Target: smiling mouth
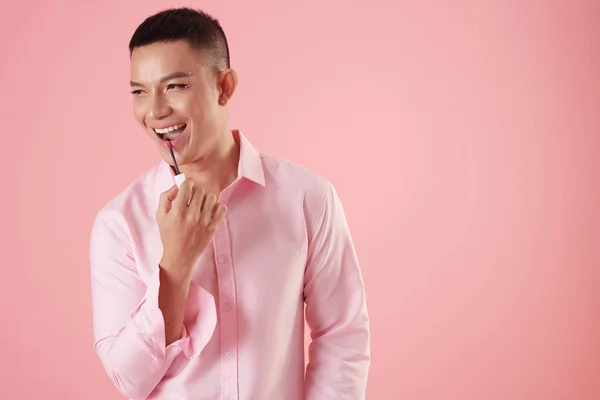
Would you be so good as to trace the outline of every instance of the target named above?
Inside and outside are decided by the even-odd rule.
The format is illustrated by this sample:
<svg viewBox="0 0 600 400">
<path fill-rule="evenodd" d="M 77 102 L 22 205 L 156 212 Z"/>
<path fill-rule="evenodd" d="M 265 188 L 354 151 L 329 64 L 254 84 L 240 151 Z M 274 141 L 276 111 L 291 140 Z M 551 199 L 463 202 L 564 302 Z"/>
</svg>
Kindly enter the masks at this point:
<svg viewBox="0 0 600 400">
<path fill-rule="evenodd" d="M 160 140 L 167 141 L 175 140 L 176 138 L 180 136 L 182 132 L 186 129 L 187 125 L 188 124 L 181 124 L 180 126 L 179 124 L 177 129 L 170 129 L 172 128 L 161 130 L 163 129 L 153 129 L 153 130 Z"/>
</svg>

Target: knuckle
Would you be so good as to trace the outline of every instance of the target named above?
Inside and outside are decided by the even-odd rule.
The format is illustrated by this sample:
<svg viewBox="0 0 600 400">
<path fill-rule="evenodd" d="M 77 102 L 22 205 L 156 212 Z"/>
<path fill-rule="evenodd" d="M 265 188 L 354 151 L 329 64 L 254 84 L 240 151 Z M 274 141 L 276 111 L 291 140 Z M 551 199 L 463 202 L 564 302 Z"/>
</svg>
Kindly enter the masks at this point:
<svg viewBox="0 0 600 400">
<path fill-rule="evenodd" d="M 173 208 L 173 212 L 174 214 L 176 219 L 179 221 L 183 220 L 185 218 L 185 214 L 180 207 L 175 207 Z"/>
<path fill-rule="evenodd" d="M 185 213 L 182 214 L 184 214 L 184 218 L 189 221 L 193 221 L 195 217 L 195 213 L 188 209 L 187 209 Z"/>
</svg>

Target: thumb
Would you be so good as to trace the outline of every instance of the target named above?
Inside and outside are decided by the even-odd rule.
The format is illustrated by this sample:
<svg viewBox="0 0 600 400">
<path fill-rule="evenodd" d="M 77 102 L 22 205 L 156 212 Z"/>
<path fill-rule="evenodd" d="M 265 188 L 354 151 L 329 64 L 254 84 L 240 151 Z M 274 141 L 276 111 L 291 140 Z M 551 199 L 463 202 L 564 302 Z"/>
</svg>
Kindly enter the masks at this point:
<svg viewBox="0 0 600 400">
<path fill-rule="evenodd" d="M 179 190 L 175 183 L 171 188 L 161 194 L 159 202 L 158 211 L 157 211 L 159 215 L 168 213 L 171 209 L 172 203 L 175 199 Z"/>
</svg>

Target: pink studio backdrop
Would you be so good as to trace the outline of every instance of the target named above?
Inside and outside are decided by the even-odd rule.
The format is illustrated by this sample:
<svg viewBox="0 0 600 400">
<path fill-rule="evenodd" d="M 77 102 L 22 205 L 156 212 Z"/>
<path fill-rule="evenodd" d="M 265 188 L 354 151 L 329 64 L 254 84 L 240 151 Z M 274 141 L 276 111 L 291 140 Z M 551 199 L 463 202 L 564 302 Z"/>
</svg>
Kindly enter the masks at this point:
<svg viewBox="0 0 600 400">
<path fill-rule="evenodd" d="M 589 400 L 600 399 L 600 4 L 596 1 L 374 1 L 232 2 L 104 1 L 17 2 L 4 0 L 0 21 L 0 121 L 6 144 L 2 159 L 2 253 L 0 355 L 0 399 L 25 400 L 42 398 L 99 400 L 120 399 L 93 352 L 88 256 L 89 232 L 94 213 L 133 179 L 158 162 L 158 154 L 133 118 L 128 87 L 129 74 L 128 41 L 138 23 L 150 14 L 168 6 L 190 5 L 204 8 L 220 19 L 229 37 L 233 64 L 240 74 L 240 86 L 231 104 L 233 127 L 241 129 L 259 149 L 289 159 L 330 178 L 342 197 L 364 272 L 372 325 L 372 365 L 368 389 L 368 399 L 437 400 Z"/>
</svg>

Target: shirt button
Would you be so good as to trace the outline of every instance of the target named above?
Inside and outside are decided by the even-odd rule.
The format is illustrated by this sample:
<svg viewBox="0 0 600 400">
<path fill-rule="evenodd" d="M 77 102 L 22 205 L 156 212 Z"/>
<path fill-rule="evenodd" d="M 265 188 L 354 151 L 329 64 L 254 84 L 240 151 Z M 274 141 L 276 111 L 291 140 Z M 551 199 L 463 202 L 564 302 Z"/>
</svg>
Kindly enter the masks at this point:
<svg viewBox="0 0 600 400">
<path fill-rule="evenodd" d="M 226 358 L 228 359 L 232 359 L 233 357 L 233 353 L 229 351 L 226 354 Z"/>
<path fill-rule="evenodd" d="M 224 308 L 227 312 L 228 311 L 231 309 L 231 305 L 230 303 L 226 303 L 224 306 Z"/>
<path fill-rule="evenodd" d="M 221 262 L 219 263 L 225 264 L 227 261 L 227 257 L 225 256 L 220 256 L 219 261 Z"/>
</svg>

